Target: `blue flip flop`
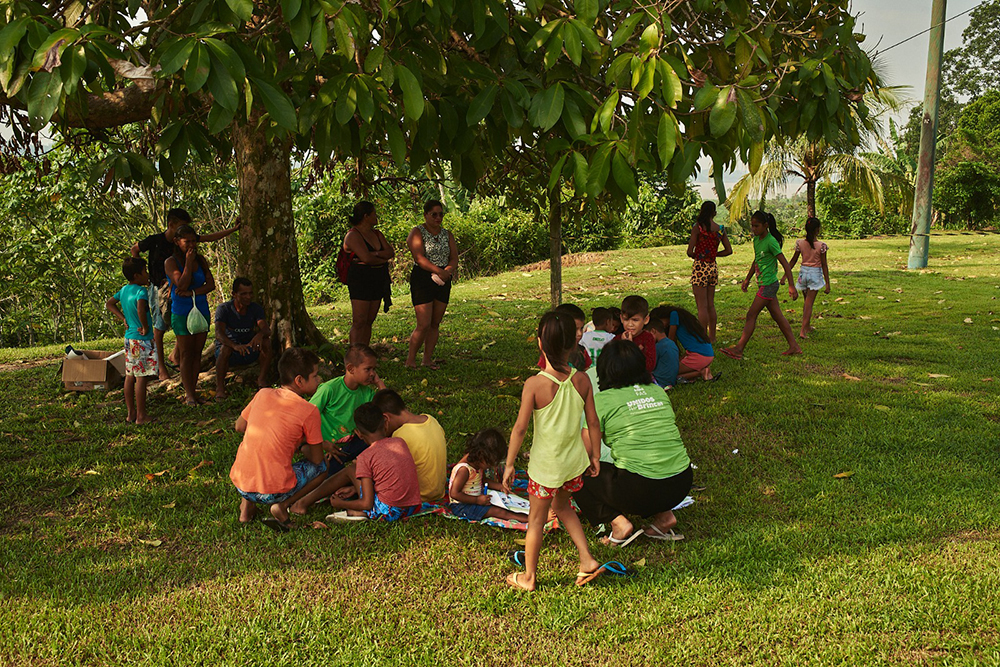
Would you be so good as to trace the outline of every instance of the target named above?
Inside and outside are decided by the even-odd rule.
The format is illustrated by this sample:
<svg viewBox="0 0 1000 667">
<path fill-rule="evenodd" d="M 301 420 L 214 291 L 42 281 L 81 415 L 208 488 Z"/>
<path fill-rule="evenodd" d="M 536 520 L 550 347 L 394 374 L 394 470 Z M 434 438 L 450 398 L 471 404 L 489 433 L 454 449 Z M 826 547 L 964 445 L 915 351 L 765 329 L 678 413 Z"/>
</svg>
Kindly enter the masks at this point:
<svg viewBox="0 0 1000 667">
<path fill-rule="evenodd" d="M 616 576 L 628 576 L 632 574 L 620 561 L 608 561 L 600 566 L 592 572 L 585 572 L 581 571 L 577 573 L 576 586 L 583 586 L 589 583 L 598 577 L 605 574 L 610 574 Z"/>
<path fill-rule="evenodd" d="M 525 552 L 522 550 L 509 550 L 507 554 L 508 559 L 514 564 L 520 567 L 525 567 Z"/>
</svg>

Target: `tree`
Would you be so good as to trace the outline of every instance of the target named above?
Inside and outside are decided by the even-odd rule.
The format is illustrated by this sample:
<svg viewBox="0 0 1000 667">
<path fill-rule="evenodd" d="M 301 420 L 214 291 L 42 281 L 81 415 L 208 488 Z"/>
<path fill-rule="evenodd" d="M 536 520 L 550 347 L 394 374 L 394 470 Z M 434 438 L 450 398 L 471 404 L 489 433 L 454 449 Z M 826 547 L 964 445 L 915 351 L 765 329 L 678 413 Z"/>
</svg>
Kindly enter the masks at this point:
<svg viewBox="0 0 1000 667">
<path fill-rule="evenodd" d="M 306 313 L 297 259 L 290 182 L 291 161 L 392 160 L 416 173 L 425 168 L 437 174 L 446 160 L 454 177 L 469 188 L 514 145 L 539 151 L 549 168 L 548 193 L 558 193 L 564 179 L 579 197 L 636 196 L 635 171 L 667 172 L 674 183 L 688 179 L 702 154 L 712 157 L 717 183 L 738 159 L 759 166 L 765 140 L 776 134 L 860 137 L 856 120 L 868 115 L 863 96 L 875 83 L 867 55 L 859 47 L 846 0 L 811 2 L 777 0 L 761 8 L 745 0 L 662 0 L 645 6 L 620 0 L 437 2 L 414 0 L 130 0 L 126 3 L 36 2 L 15 0 L 4 7 L 0 32 L 0 106 L 20 141 L 43 129 L 72 140 L 82 131 L 104 140 L 126 123 L 145 123 L 138 140 L 122 145 L 92 177 L 108 185 L 161 178 L 167 183 L 190 159 L 206 163 L 233 158 L 239 175 L 242 264 L 267 306 L 281 344 L 317 344 L 323 340 Z M 550 194 L 550 212 L 558 213 L 561 202 Z"/>
<path fill-rule="evenodd" d="M 1000 89 L 1000 0 L 985 0 L 976 6 L 971 12 L 969 24 L 962 34 L 963 45 L 944 54 L 942 72 L 942 91 L 957 99 L 974 99 L 990 90 Z"/>
</svg>

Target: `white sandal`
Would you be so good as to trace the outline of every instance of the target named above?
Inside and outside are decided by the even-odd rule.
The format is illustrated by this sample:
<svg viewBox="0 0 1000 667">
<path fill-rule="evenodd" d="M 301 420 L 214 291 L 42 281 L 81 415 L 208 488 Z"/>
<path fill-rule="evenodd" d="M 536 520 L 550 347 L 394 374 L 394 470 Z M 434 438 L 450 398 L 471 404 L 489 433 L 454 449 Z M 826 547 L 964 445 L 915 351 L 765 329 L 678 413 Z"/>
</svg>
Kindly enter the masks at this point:
<svg viewBox="0 0 1000 667">
<path fill-rule="evenodd" d="M 663 541 L 680 541 L 684 539 L 684 535 L 676 533 L 671 529 L 665 532 L 661 530 L 654 525 L 650 525 L 645 529 L 645 534 L 652 539 Z"/>
</svg>

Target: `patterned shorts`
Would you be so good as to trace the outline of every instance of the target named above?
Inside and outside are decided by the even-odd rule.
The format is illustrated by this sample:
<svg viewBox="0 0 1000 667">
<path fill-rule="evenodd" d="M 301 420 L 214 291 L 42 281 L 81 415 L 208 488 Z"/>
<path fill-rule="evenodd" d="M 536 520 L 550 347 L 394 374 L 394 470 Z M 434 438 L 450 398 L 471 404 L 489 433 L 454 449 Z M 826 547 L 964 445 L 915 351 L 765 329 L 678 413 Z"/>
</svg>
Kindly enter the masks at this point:
<svg viewBox="0 0 1000 667">
<path fill-rule="evenodd" d="M 238 493 L 247 500 L 254 503 L 268 505 L 283 502 L 302 489 L 309 481 L 326 472 L 326 462 L 316 464 L 306 459 L 302 459 L 292 464 L 292 469 L 295 475 L 296 483 L 292 489 L 286 492 L 274 493 L 245 492 L 237 487 Z"/>
<path fill-rule="evenodd" d="M 371 520 L 381 520 L 389 522 L 397 521 L 407 517 L 417 512 L 421 507 L 421 505 L 402 507 L 391 506 L 383 502 L 376 494 L 374 499 L 374 503 L 372 509 L 365 512 L 366 516 Z"/>
<path fill-rule="evenodd" d="M 705 287 L 717 286 L 718 282 L 718 269 L 715 262 L 708 262 L 696 259 L 693 263 L 691 282 L 692 286 Z"/>
<path fill-rule="evenodd" d="M 125 376 L 144 377 L 154 377 L 158 375 L 158 367 L 153 340 L 125 339 Z"/>
<path fill-rule="evenodd" d="M 583 477 L 580 475 L 566 482 L 560 487 L 551 488 L 540 485 L 529 477 L 528 488 L 527 488 L 529 495 L 542 499 L 552 498 L 558 490 L 562 489 L 570 493 L 578 492 L 583 486 Z"/>
</svg>

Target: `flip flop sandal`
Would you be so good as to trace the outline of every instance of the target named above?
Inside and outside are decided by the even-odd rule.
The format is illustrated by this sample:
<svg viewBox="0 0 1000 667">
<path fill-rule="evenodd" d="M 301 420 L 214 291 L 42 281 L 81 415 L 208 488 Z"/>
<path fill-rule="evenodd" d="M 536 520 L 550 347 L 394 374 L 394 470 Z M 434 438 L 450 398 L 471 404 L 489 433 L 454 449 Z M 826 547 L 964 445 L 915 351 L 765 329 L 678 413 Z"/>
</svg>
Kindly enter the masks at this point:
<svg viewBox="0 0 1000 667">
<path fill-rule="evenodd" d="M 523 591 L 528 592 L 532 592 L 521 584 L 518 579 L 519 575 L 524 574 L 521 572 L 512 573 L 506 577 L 506 583 L 511 587 Z"/>
<path fill-rule="evenodd" d="M 340 522 L 344 522 L 367 521 L 367 516 L 358 516 L 350 515 L 346 510 L 332 513 L 325 517 L 326 521 Z"/>
<path fill-rule="evenodd" d="M 628 536 L 624 538 L 616 538 L 609 534 L 607 538 L 609 546 L 616 546 L 620 548 L 624 548 L 630 544 L 643 534 L 645 530 L 641 529 L 639 530 L 635 530 Z"/>
<path fill-rule="evenodd" d="M 508 560 L 512 563 L 520 567 L 525 567 L 525 552 L 522 550 L 511 550 L 507 552 Z"/>
<path fill-rule="evenodd" d="M 277 519 L 273 517 L 269 517 L 261 520 L 261 523 L 273 531 L 280 533 L 286 533 L 292 531 L 292 525 L 288 522 L 281 522 Z"/>
<path fill-rule="evenodd" d="M 720 372 L 713 375 L 713 377 L 707 382 L 714 382 L 718 380 L 723 376 L 723 372 Z"/>
<path fill-rule="evenodd" d="M 646 535 L 652 539 L 662 541 L 680 541 L 684 539 L 684 535 L 675 533 L 672 529 L 665 532 L 652 525 L 645 529 L 646 531 Z"/>
<path fill-rule="evenodd" d="M 576 586 L 583 586 L 587 584 L 603 574 L 610 574 L 616 576 L 627 576 L 632 573 L 619 561 L 608 561 L 592 572 L 589 573 L 581 571 L 577 572 Z"/>
</svg>

